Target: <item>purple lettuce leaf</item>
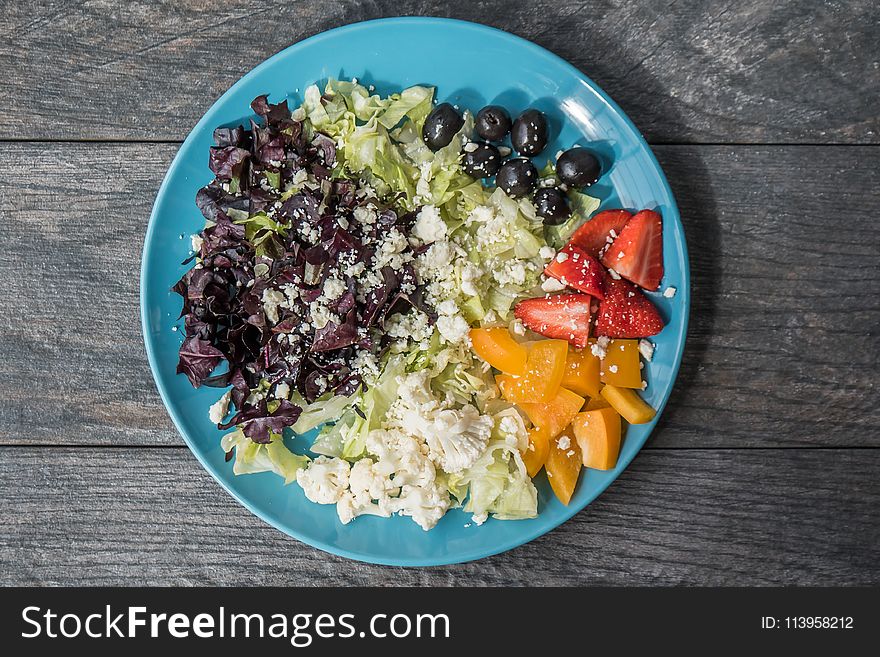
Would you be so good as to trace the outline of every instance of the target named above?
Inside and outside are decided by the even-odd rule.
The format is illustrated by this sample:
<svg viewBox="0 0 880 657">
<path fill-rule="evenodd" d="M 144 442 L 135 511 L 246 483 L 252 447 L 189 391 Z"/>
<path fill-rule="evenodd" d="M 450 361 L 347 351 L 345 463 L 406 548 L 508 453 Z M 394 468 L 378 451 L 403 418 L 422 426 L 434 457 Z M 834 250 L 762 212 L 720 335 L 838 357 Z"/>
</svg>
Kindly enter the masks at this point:
<svg viewBox="0 0 880 657">
<path fill-rule="evenodd" d="M 185 339 L 179 351 L 179 362 L 177 368 L 177 374 L 182 373 L 186 375 L 193 387 L 198 388 L 217 366 L 223 358 L 223 353 L 209 342 L 196 336 L 192 336 Z"/>
</svg>

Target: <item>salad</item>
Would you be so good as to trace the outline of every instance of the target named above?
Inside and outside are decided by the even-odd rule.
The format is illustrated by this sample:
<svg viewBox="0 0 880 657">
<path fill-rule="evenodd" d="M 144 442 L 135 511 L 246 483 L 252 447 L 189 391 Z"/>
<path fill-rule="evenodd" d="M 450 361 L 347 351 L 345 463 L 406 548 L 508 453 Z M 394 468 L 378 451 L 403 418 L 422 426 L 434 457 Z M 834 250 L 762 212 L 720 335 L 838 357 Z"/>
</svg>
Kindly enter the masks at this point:
<svg viewBox="0 0 880 657">
<path fill-rule="evenodd" d="M 596 212 L 600 201 L 582 192 L 603 175 L 601 161 L 587 148 L 573 147 L 539 169 L 533 161 L 549 143 L 547 118 L 532 108 L 513 119 L 503 107 L 487 106 L 475 115 L 447 103 L 435 104 L 431 87 L 414 86 L 384 98 L 356 81 L 330 80 L 323 89 L 310 85 L 299 108 L 257 97 L 251 106 L 258 120 L 215 130 L 208 164 L 216 178 L 195 197 L 206 226 L 192 237 L 192 267 L 172 289 L 181 295 L 184 336 L 177 370 L 195 386 L 227 388 L 209 410 L 210 421 L 227 432 L 220 441 L 236 475 L 270 471 L 299 486 L 312 503 L 335 505 L 342 524 L 364 515 L 406 515 L 427 531 L 451 508 L 462 507 L 478 525 L 491 516 L 503 520 L 535 517 L 539 511 L 534 479 L 543 468 L 557 497 L 568 504 L 582 468 L 614 468 L 623 434 L 623 422 L 649 422 L 655 413 L 635 392 L 645 387 L 641 371 L 654 352 L 649 337 L 662 330 L 664 322 L 643 290 L 658 290 L 663 273 L 661 216 L 652 210 Z M 318 430 L 307 454 L 290 451 L 284 437 Z"/>
</svg>

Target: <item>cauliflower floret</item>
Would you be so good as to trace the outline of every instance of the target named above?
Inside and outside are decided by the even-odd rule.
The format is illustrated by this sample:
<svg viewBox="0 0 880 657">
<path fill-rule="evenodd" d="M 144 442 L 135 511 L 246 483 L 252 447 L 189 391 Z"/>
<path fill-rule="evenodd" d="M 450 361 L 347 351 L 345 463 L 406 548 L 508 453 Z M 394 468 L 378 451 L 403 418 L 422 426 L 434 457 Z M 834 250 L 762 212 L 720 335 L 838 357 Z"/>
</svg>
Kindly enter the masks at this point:
<svg viewBox="0 0 880 657">
<path fill-rule="evenodd" d="M 382 468 L 376 466 L 372 459 L 364 458 L 354 464 L 351 469 L 349 477 L 349 490 L 343 492 L 337 504 L 337 512 L 341 522 L 346 524 L 359 515 L 369 514 L 384 517 L 391 517 L 391 495 L 395 495 L 399 492 Z"/>
<path fill-rule="evenodd" d="M 379 458 L 371 467 L 374 476 L 386 476 L 396 490 L 399 486 L 400 492 L 395 498 L 389 490 L 388 508 L 390 512 L 410 516 L 425 530 L 431 529 L 445 513 L 451 503 L 445 487 L 438 484 L 436 478 L 436 469 L 428 454 L 428 448 L 415 437 L 399 429 L 380 429 L 369 432 L 366 442 L 367 450 Z M 358 500 L 343 498 L 342 509 L 338 508 L 341 519 L 352 510 L 350 504 Z M 381 504 L 374 506 L 381 510 Z M 373 512 L 368 506 L 366 512 Z"/>
<path fill-rule="evenodd" d="M 319 456 L 298 474 L 296 482 L 302 487 L 307 498 L 314 503 L 323 504 L 336 504 L 349 484 L 350 466 L 348 462 L 339 458 L 331 458 L 324 456 Z"/>
<path fill-rule="evenodd" d="M 434 527 L 447 511 L 451 503 L 448 495 L 444 489 L 435 485 L 424 487 L 404 486 L 400 496 L 394 499 L 394 507 L 397 512 L 411 517 L 423 530 L 427 531 Z"/>
<path fill-rule="evenodd" d="M 422 423 L 412 422 L 412 430 L 419 432 L 428 445 L 431 458 L 441 465 L 442 469 L 449 473 L 457 473 L 471 466 L 484 452 L 494 425 L 493 419 L 489 416 L 483 416 L 473 405 L 467 405 L 458 410 L 447 409 L 437 412 L 430 418 L 422 418 Z"/>
<path fill-rule="evenodd" d="M 429 372 L 426 370 L 419 371 L 406 374 L 398 378 L 398 388 L 397 393 L 398 399 L 394 405 L 398 407 L 404 406 L 409 407 L 417 407 L 427 404 L 432 404 L 436 406 L 436 399 L 430 387 L 429 378 Z"/>
</svg>

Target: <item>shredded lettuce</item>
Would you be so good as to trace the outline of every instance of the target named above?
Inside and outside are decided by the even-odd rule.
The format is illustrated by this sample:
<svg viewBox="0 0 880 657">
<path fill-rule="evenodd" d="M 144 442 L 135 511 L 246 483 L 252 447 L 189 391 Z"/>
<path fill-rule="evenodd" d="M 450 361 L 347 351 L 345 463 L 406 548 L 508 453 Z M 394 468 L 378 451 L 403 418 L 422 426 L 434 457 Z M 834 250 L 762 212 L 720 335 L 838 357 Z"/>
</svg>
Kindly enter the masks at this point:
<svg viewBox="0 0 880 657">
<path fill-rule="evenodd" d="M 309 405 L 298 393 L 294 392 L 294 397 L 291 401 L 303 409 L 297 421 L 291 428 L 295 433 L 302 434 L 328 422 L 334 421 L 340 418 L 343 414 L 360 396 L 360 390 L 348 397 L 335 395 L 331 392 L 326 393 Z"/>
<path fill-rule="evenodd" d="M 478 517 L 485 517 L 488 513 L 497 518 L 507 520 L 530 518 L 537 516 L 537 491 L 527 473 L 518 449 L 507 440 L 493 440 L 488 446 L 486 451 L 470 468 L 459 474 L 448 476 L 449 493 L 461 502 L 465 500 L 464 510 Z"/>
<path fill-rule="evenodd" d="M 232 471 L 237 475 L 265 472 L 272 472 L 284 478 L 286 485 L 296 480 L 297 472 L 306 466 L 310 461 L 308 457 L 294 454 L 284 444 L 282 437 L 276 434 L 272 435 L 270 442 L 266 444 L 256 443 L 246 436 L 239 428 L 222 437 L 221 446 L 225 452 L 235 449 L 235 460 Z"/>
</svg>

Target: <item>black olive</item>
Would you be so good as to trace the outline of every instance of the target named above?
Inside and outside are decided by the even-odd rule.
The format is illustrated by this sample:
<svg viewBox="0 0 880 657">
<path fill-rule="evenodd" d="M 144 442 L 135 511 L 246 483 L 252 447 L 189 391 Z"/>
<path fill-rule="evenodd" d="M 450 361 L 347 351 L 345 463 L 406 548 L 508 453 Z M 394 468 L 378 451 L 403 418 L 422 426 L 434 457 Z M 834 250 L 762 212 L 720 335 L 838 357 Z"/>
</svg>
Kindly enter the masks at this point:
<svg viewBox="0 0 880 657">
<path fill-rule="evenodd" d="M 537 214 L 543 218 L 546 225 L 558 225 L 563 223 L 571 214 L 567 198 L 564 192 L 557 188 L 553 187 L 539 188 L 534 195 L 534 202 Z"/>
<path fill-rule="evenodd" d="M 543 113 L 535 109 L 528 109 L 519 116 L 513 124 L 511 131 L 511 141 L 513 146 L 520 155 L 529 156 L 534 156 L 540 153 L 546 147 L 548 140 L 548 129 L 546 119 Z"/>
<path fill-rule="evenodd" d="M 494 105 L 489 105 L 480 110 L 476 116 L 475 121 L 475 129 L 479 136 L 488 141 L 500 141 L 511 130 L 511 119 L 508 113 L 504 108 Z"/>
<path fill-rule="evenodd" d="M 538 176 L 537 171 L 533 164 L 527 158 L 512 158 L 503 163 L 496 174 L 496 185 L 511 197 L 516 198 L 527 195 L 536 185 Z"/>
<path fill-rule="evenodd" d="M 463 126 L 464 120 L 450 103 L 442 103 L 435 107 L 425 120 L 422 133 L 423 139 L 432 151 L 436 151 L 450 143 L 455 135 Z"/>
<path fill-rule="evenodd" d="M 583 187 L 591 185 L 599 179 L 601 172 L 601 167 L 597 158 L 585 148 L 576 147 L 566 151 L 557 159 L 556 168 L 556 173 L 560 180 L 567 185 L 574 187 Z"/>
<path fill-rule="evenodd" d="M 463 150 L 462 165 L 463 170 L 469 175 L 477 179 L 489 177 L 495 175 L 501 164 L 501 156 L 497 148 L 490 144 L 473 142 L 466 145 Z"/>
</svg>

